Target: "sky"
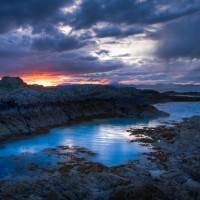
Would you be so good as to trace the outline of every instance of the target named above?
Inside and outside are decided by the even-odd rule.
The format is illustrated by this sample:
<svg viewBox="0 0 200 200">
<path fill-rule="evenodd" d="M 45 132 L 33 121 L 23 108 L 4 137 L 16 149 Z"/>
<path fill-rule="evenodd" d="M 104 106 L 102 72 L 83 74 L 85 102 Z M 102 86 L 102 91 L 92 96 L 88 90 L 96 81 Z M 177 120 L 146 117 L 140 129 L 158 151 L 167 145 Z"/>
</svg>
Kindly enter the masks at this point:
<svg viewBox="0 0 200 200">
<path fill-rule="evenodd" d="M 85 83 L 92 84 L 107 84 L 111 83 L 138 84 L 173 83 L 188 84 L 200 84 L 200 0 L 0 0 L 0 77 L 7 76 L 20 76 L 27 82 L 31 84 L 41 84 L 47 86 L 53 85 Z"/>
</svg>

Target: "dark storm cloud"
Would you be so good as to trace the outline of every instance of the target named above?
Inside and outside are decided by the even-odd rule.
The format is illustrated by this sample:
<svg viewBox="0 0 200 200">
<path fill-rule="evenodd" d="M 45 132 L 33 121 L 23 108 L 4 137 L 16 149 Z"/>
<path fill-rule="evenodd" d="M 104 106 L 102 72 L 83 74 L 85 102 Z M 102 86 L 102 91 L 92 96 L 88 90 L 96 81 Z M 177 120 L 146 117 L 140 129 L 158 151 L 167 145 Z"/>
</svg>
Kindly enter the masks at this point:
<svg viewBox="0 0 200 200">
<path fill-rule="evenodd" d="M 73 60 L 65 60 L 65 59 L 60 61 L 60 66 L 53 67 L 49 70 L 51 70 L 54 72 L 58 70 L 59 71 L 63 74 L 63 73 L 68 74 L 83 74 L 88 73 L 105 72 L 109 72 L 121 68 L 123 64 L 124 66 L 126 65 L 119 61 L 108 60 L 110 61 L 100 61 L 96 59 L 94 61 L 88 60 L 90 61 L 86 60 L 85 61 L 81 59 L 75 61 Z M 58 62 L 56 60 L 56 66 Z M 52 62 L 53 64 L 53 61 Z"/>
<path fill-rule="evenodd" d="M 21 57 L 23 57 L 30 56 L 31 54 L 29 50 L 31 39 L 30 41 L 30 37 L 26 36 L 20 36 L 17 34 L 7 34 L 5 35 L 0 35 L 0 61 L 1 59 L 0 65 L 4 60 L 9 59 L 17 59 Z"/>
<path fill-rule="evenodd" d="M 91 31 L 88 31 L 80 35 L 80 40 L 88 40 L 93 38 L 92 33 Z"/>
<path fill-rule="evenodd" d="M 79 58 L 85 61 L 93 61 L 98 60 L 98 57 L 92 56 L 88 55 L 90 56 L 82 56 Z"/>
<path fill-rule="evenodd" d="M 28 50 L 22 49 L 18 49 L 16 52 L 16 49 L 11 49 L 7 47 L 3 47 L 5 48 L 0 48 L 0 57 L 1 61 L 4 59 L 9 59 L 13 58 L 11 59 L 15 58 L 15 59 L 21 56 L 25 57 L 26 56 L 30 56 L 30 53 L 26 51 Z"/>
<path fill-rule="evenodd" d="M 109 51 L 104 49 L 102 49 L 98 51 L 95 53 L 98 55 L 109 55 Z"/>
<path fill-rule="evenodd" d="M 156 30 L 152 31 L 147 30 L 146 32 L 145 30 L 146 38 L 148 38 L 152 40 L 157 40 L 161 39 L 161 35 L 160 35 L 159 31 Z"/>
<path fill-rule="evenodd" d="M 29 74 L 48 73 L 58 75 L 67 75 L 80 74 L 100 72 L 107 72 L 115 70 L 120 68 L 126 65 L 119 61 L 109 60 L 105 61 L 101 61 L 96 57 L 90 55 L 86 55 L 83 53 L 74 52 L 64 53 L 51 53 L 50 57 L 49 54 L 50 53 L 42 52 L 39 54 L 31 54 L 27 57 L 20 55 L 14 59 L 6 58 L 3 60 L 1 60 L 0 67 L 0 76 L 11 75 L 18 75 L 22 74 L 24 75 Z"/>
<path fill-rule="evenodd" d="M 97 37 L 101 38 L 108 37 L 116 37 L 120 35 L 121 35 L 121 31 L 120 28 L 116 27 L 105 27 L 103 28 L 98 28 L 94 29 L 95 32 Z"/>
<path fill-rule="evenodd" d="M 92 0 L 83 0 L 79 7 L 74 11 L 66 14 L 60 11 L 60 9 L 75 2 L 73 0 L 41 0 L 30 0 L 0 0 L 0 34 L 5 33 L 11 30 L 21 27 L 25 27 L 28 25 L 32 27 L 33 33 L 39 33 L 44 32 L 52 34 L 57 30 L 56 24 L 60 23 L 69 24 L 77 29 L 82 28 L 87 28 L 99 22 L 107 22 L 117 24 L 152 24 L 167 21 L 190 14 L 197 12 L 200 8 L 200 2 L 197 0 L 188 1 L 184 0 L 167 1 L 165 0 L 161 1 L 155 0 L 148 1 L 132 0 Z M 137 33 L 138 30 L 128 30 L 123 34 L 125 36 Z M 119 30 L 115 29 L 113 33 L 115 36 Z M 91 35 L 84 35 L 87 37 L 91 37 Z"/>
<path fill-rule="evenodd" d="M 164 26 L 160 33 L 160 43 L 156 52 L 159 57 L 167 59 L 188 58 L 192 59 L 195 58 L 200 58 L 200 13 L 196 14 L 187 18 L 182 18 L 177 21 L 175 21 Z"/>
<path fill-rule="evenodd" d="M 90 27 L 98 22 L 107 22 L 119 24 L 119 23 L 132 24 L 151 24 L 168 21 L 186 15 L 197 12 L 200 8 L 200 4 L 197 0 L 187 1 L 183 0 L 179 1 L 165 1 L 167 0 L 162 1 L 154 0 L 149 1 L 127 0 L 93 0 L 94 1 L 88 0 L 83 0 L 78 10 L 73 14 L 73 18 L 71 22 L 76 29 L 86 28 Z M 165 5 L 166 9 L 162 9 Z"/>
<path fill-rule="evenodd" d="M 198 83 L 200 62 L 200 51 L 199 47 L 200 41 L 200 15 L 199 17 L 200 4 L 200 0 L 175 0 L 171 1 L 167 0 L 82 0 L 81 4 L 74 10 L 66 13 L 61 12 L 61 8 L 73 4 L 76 0 L 0 0 L 0 76 L 7 75 L 16 75 L 38 73 L 49 73 L 61 75 L 71 75 L 82 76 L 87 73 L 88 80 L 99 80 L 104 78 L 114 81 L 129 81 L 137 79 L 143 81 L 184 81 L 194 80 Z M 156 60 L 145 60 L 145 55 L 141 55 L 142 61 L 138 61 L 135 66 L 129 63 L 129 68 L 126 63 L 128 59 L 135 62 L 137 58 L 124 51 L 122 55 L 112 56 L 112 48 L 117 44 L 123 48 L 128 48 L 127 43 L 132 43 L 130 38 L 126 41 L 126 37 L 142 33 L 145 33 L 139 38 L 138 36 L 138 43 L 144 39 L 144 43 L 148 46 L 149 38 L 160 42 L 156 54 L 160 58 Z M 65 34 L 58 28 L 63 25 L 71 25 L 71 33 Z M 199 62 L 192 61 L 193 57 L 199 59 Z M 125 41 L 123 44 L 119 41 L 122 37 Z M 168 61 L 174 58 L 173 65 Z M 105 61 L 104 56 L 111 59 Z M 192 62 L 187 62 L 188 58 Z M 146 47 L 144 44 L 144 51 Z M 179 63 L 177 59 L 181 60 Z"/>
<path fill-rule="evenodd" d="M 62 34 L 58 34 L 53 36 L 46 35 L 48 36 L 41 36 L 34 39 L 32 44 L 32 48 L 36 50 L 43 51 L 55 51 L 59 52 L 76 49 L 83 47 L 85 44 L 86 46 L 86 42 L 79 40 L 79 38 L 75 36 L 70 36 Z"/>
<path fill-rule="evenodd" d="M 0 3 L 0 34 L 5 33 L 13 29 L 20 27 L 29 25 L 32 26 L 36 26 L 39 30 L 40 25 L 42 29 L 46 28 L 47 30 L 52 28 L 53 23 L 57 23 L 56 22 L 59 17 L 58 13 L 60 8 L 72 2 L 72 0 L 19 0 L 1 0 Z"/>
<path fill-rule="evenodd" d="M 95 28 L 94 31 L 95 32 L 97 37 L 101 38 L 110 37 L 126 37 L 130 35 L 134 35 L 139 34 L 144 32 L 144 29 L 143 28 L 139 28 L 135 27 L 137 28 L 131 27 L 132 28 L 127 28 L 124 30 L 123 30 L 116 26 L 105 26 L 107 27 L 99 28 Z"/>
<path fill-rule="evenodd" d="M 94 73 L 89 74 L 80 76 L 85 77 L 90 81 L 98 81 L 101 79 L 107 79 L 111 81 L 109 82 L 121 82 L 126 81 L 127 83 L 131 82 L 142 83 L 151 83 L 149 84 L 161 82 L 166 83 L 182 83 L 186 82 L 199 83 L 200 72 L 200 68 L 199 67 L 200 61 L 193 62 L 187 63 L 180 63 L 182 62 L 177 63 L 169 64 L 166 62 L 162 62 L 162 64 L 157 60 L 150 60 L 146 63 L 142 63 L 139 68 L 137 65 L 131 67 L 123 66 L 123 68 L 120 68 L 110 72 Z M 183 72 L 183 68 L 185 69 Z"/>
</svg>

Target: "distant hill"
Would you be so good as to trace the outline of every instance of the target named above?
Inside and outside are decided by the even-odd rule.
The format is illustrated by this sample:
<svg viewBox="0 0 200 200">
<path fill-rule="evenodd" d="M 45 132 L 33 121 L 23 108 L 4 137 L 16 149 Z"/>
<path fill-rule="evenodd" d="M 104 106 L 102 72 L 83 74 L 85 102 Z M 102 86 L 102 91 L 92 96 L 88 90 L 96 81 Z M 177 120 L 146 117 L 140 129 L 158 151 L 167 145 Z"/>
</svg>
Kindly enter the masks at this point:
<svg viewBox="0 0 200 200">
<path fill-rule="evenodd" d="M 200 85 L 186 84 L 185 85 L 179 84 L 160 84 L 150 85 L 144 84 L 140 85 L 128 84 L 123 84 L 116 82 L 112 82 L 114 83 L 107 84 L 113 86 L 120 88 L 121 87 L 131 87 L 139 89 L 144 89 L 155 90 L 161 92 L 167 92 L 171 91 L 180 92 L 200 92 Z M 77 86 L 86 87 L 92 87 L 96 84 L 63 84 L 56 87 L 69 87 L 67 88 L 74 87 L 79 87 Z"/>
<path fill-rule="evenodd" d="M 185 85 L 179 84 L 157 84 L 153 85 L 135 85 L 133 86 L 139 89 L 147 89 L 156 90 L 160 92 L 174 91 L 177 92 L 200 92 L 200 85 L 186 84 Z"/>
<path fill-rule="evenodd" d="M 136 85 L 131 84 L 127 85 L 115 82 L 110 84 L 111 85 L 118 87 L 128 86 L 130 87 L 134 87 L 138 89 L 144 89 L 155 90 L 161 92 L 175 91 L 176 92 L 200 92 L 200 85 L 186 84 L 185 85 L 179 84 L 160 84 L 150 85 L 146 84 Z"/>
</svg>

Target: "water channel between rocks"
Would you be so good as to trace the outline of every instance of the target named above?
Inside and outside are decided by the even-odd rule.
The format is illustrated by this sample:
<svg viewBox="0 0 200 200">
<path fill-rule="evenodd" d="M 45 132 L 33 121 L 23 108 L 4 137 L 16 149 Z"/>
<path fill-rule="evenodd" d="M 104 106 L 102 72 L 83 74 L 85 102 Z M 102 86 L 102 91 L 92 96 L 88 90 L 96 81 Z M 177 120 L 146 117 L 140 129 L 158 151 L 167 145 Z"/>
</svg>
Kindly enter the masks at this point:
<svg viewBox="0 0 200 200">
<path fill-rule="evenodd" d="M 138 159 L 143 152 L 149 151 L 148 148 L 136 143 L 128 143 L 134 137 L 128 135 L 130 134 L 126 130 L 133 127 L 138 128 L 144 126 L 153 126 L 157 125 L 163 121 L 168 122 L 172 120 L 179 121 L 186 117 L 190 117 L 194 115 L 200 115 L 200 102 L 173 102 L 169 103 L 156 104 L 157 108 L 170 114 L 170 116 L 156 119 L 142 119 L 120 118 L 97 120 L 59 128 L 56 128 L 49 131 L 50 134 L 33 136 L 29 138 L 17 139 L 0 144 L 0 158 L 1 174 L 7 175 L 16 168 L 21 169 L 30 162 L 35 162 L 41 164 L 57 163 L 57 158 L 54 159 L 41 151 L 47 148 L 53 148 L 57 146 L 67 145 L 68 146 L 79 146 L 87 148 L 98 154 L 91 158 L 92 161 L 97 161 L 109 166 L 125 163 L 129 160 Z"/>
</svg>

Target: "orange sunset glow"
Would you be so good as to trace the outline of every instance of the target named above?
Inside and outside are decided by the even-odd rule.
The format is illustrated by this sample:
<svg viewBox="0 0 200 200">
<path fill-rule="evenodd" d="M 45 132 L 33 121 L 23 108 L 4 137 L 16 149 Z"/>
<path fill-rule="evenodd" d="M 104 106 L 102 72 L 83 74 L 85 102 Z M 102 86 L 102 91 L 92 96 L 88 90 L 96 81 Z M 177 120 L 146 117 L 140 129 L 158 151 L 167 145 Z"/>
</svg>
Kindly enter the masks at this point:
<svg viewBox="0 0 200 200">
<path fill-rule="evenodd" d="M 54 86 L 62 83 L 66 77 L 54 76 L 53 76 L 50 74 L 38 75 L 40 74 L 34 74 L 32 75 L 26 75 L 22 76 L 23 80 L 27 83 L 33 85 L 31 84 L 36 84 L 46 86 Z"/>
<path fill-rule="evenodd" d="M 106 84 L 110 83 L 110 80 L 108 79 L 102 79 L 98 81 L 87 81 L 86 78 L 77 79 L 77 81 L 74 77 L 70 76 L 68 77 L 63 75 L 47 74 L 35 74 L 31 75 L 25 75 L 21 76 L 23 80 L 27 83 L 31 85 L 35 84 L 40 85 L 42 85 L 46 87 L 51 86 L 55 86 L 65 84 Z"/>
</svg>

